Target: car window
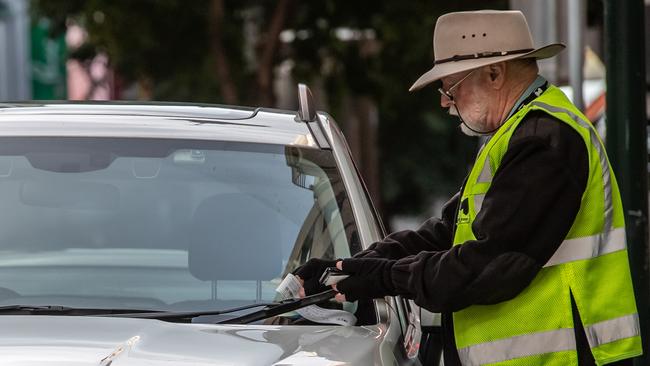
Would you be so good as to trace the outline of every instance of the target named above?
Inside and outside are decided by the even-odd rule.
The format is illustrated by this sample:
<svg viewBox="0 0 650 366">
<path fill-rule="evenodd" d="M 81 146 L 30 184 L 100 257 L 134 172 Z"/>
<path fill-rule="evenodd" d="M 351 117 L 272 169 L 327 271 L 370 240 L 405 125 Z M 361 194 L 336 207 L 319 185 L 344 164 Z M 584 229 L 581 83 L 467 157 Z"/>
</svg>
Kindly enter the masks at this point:
<svg viewBox="0 0 650 366">
<path fill-rule="evenodd" d="M 275 289 L 282 277 L 310 258 L 346 258 L 360 249 L 359 237 L 345 189 L 330 151 L 298 146 L 191 140 L 124 138 L 24 137 L 2 137 L 0 145 L 0 304 L 57 304 L 76 307 L 136 308 L 170 310 L 203 310 L 276 299 Z"/>
</svg>

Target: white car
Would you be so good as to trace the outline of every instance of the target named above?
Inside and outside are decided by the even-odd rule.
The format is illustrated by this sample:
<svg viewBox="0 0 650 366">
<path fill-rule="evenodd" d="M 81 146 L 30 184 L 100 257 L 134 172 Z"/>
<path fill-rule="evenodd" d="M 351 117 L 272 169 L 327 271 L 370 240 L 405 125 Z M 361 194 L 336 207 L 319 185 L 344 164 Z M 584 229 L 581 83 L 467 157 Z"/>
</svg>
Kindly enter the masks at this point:
<svg viewBox="0 0 650 366">
<path fill-rule="evenodd" d="M 314 111 L 307 87 L 300 86 L 300 112 L 204 105 L 107 103 L 4 104 L 0 108 L 0 327 L 0 365 L 113 365 L 405 365 L 436 364 L 439 357 L 435 326 L 420 328 L 420 310 L 400 297 L 340 305 L 327 293 L 299 300 L 283 299 L 275 290 L 285 276 L 310 258 L 348 258 L 382 237 L 383 231 L 341 133 L 329 115 Z M 312 303 L 354 314 L 354 324 L 340 325 L 307 320 L 297 311 Z"/>
</svg>

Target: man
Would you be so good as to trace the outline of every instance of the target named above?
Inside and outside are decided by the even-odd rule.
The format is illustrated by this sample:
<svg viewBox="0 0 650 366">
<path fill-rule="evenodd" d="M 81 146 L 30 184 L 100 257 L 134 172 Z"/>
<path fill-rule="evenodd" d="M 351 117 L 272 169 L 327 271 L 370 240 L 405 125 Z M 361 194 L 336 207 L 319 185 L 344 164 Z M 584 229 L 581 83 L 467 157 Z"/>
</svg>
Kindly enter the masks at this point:
<svg viewBox="0 0 650 366">
<path fill-rule="evenodd" d="M 437 19 L 433 42 L 435 57 L 433 68 L 416 81 L 411 92 L 441 79 L 441 105 L 460 118 L 462 131 L 469 135 L 489 135 L 459 193 L 444 206 L 442 217 L 429 219 L 418 230 L 395 232 L 352 258 L 336 261 L 313 259 L 296 271 L 308 294 L 320 290 L 317 280 L 325 267 L 336 266 L 351 276 L 334 286 L 339 301 L 375 298 L 390 295 L 403 295 L 430 311 L 443 313 L 445 365 L 575 365 L 630 364 L 629 358 L 642 354 L 638 317 L 631 283 L 625 239 L 623 210 L 616 182 L 598 134 L 578 109 L 556 88 L 539 75 L 535 60 L 554 56 L 565 47 L 558 43 L 535 49 L 524 15 L 517 11 L 452 12 Z"/>
</svg>

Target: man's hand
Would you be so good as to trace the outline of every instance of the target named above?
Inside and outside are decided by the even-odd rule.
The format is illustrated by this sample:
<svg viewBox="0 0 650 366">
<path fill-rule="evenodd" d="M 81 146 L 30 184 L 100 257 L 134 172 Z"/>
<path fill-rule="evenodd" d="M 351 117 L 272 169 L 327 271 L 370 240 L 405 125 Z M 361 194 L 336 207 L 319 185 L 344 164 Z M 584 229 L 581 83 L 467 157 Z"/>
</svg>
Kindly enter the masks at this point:
<svg viewBox="0 0 650 366">
<path fill-rule="evenodd" d="M 320 284 L 319 280 L 326 268 L 336 266 L 336 260 L 325 260 L 313 258 L 298 268 L 292 273 L 295 275 L 301 280 L 303 287 L 304 293 L 299 294 L 303 297 L 307 295 L 310 295 L 324 291 L 328 289 L 328 287 Z"/>
<path fill-rule="evenodd" d="M 336 267 L 351 276 L 344 280 L 331 286 L 340 293 L 336 296 L 336 301 L 352 301 L 364 299 L 380 298 L 389 295 L 395 295 L 395 290 L 391 278 L 391 269 L 395 261 L 391 260 L 375 258 L 351 258 L 336 262 Z"/>
</svg>

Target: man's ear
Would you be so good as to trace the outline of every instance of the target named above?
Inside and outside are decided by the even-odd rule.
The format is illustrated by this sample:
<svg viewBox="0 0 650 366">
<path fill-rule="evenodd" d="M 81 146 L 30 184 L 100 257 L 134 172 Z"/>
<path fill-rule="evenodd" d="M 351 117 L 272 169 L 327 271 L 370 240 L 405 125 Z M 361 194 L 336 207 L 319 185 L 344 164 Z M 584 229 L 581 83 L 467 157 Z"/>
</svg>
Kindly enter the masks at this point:
<svg viewBox="0 0 650 366">
<path fill-rule="evenodd" d="M 506 66 L 506 62 L 500 62 L 495 64 L 489 65 L 487 66 L 488 70 L 489 82 L 492 88 L 498 90 L 502 88 L 505 83 Z"/>
</svg>

